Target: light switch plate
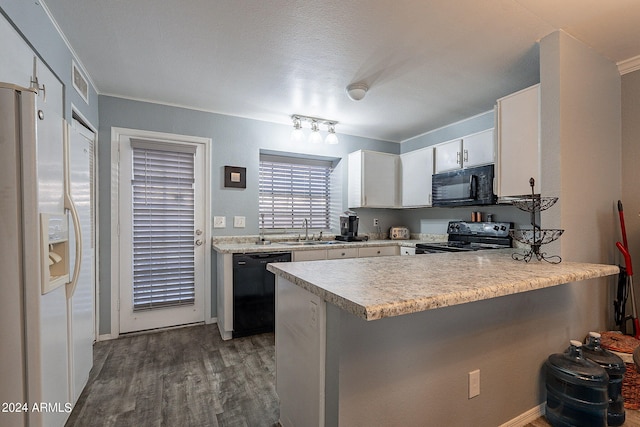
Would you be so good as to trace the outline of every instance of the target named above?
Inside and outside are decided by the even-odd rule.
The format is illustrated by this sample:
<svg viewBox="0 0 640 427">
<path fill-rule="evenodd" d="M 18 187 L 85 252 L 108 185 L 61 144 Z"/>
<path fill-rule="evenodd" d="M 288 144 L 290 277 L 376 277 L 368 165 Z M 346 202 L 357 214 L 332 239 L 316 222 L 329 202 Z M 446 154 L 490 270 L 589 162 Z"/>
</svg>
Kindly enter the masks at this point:
<svg viewBox="0 0 640 427">
<path fill-rule="evenodd" d="M 234 216 L 234 227 L 237 228 L 244 228 L 245 226 L 246 219 L 245 216 Z"/>
<path fill-rule="evenodd" d="M 225 228 L 226 226 L 226 217 L 224 216 L 214 216 L 214 225 L 213 223 L 214 228 Z"/>
</svg>

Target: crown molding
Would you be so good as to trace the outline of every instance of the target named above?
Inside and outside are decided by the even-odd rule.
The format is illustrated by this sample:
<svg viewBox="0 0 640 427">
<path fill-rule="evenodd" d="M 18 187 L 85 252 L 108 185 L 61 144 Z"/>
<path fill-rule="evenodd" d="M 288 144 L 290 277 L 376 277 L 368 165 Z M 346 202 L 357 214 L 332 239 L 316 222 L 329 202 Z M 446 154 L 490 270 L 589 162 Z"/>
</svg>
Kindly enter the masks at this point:
<svg viewBox="0 0 640 427">
<path fill-rule="evenodd" d="M 616 64 L 618 68 L 620 74 L 622 75 L 639 70 L 640 70 L 640 55 L 635 57 L 634 57 L 621 61 Z"/>
</svg>

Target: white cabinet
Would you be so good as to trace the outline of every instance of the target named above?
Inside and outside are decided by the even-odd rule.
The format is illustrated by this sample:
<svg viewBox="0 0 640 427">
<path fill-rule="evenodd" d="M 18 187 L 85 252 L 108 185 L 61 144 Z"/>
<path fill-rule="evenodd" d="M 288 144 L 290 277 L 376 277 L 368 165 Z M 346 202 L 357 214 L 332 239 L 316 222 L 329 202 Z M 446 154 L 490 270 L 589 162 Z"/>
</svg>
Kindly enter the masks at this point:
<svg viewBox="0 0 640 427">
<path fill-rule="evenodd" d="M 494 163 L 495 161 L 495 151 L 494 132 L 493 128 L 488 130 L 484 131 L 467 136 L 463 138 L 463 167 L 472 167 Z"/>
<path fill-rule="evenodd" d="M 348 159 L 348 204 L 349 208 L 370 207 L 393 208 L 399 206 L 398 189 L 398 171 L 399 156 L 387 153 L 360 150 L 349 154 Z"/>
<path fill-rule="evenodd" d="M 363 247 L 358 249 L 358 257 L 362 258 L 363 257 L 393 256 L 399 254 L 399 246 L 384 246 L 382 247 Z"/>
<path fill-rule="evenodd" d="M 469 135 L 462 138 L 435 145 L 435 173 L 439 173 L 457 169 L 473 167 L 488 164 L 494 163 L 495 157 L 494 129 L 489 129 L 484 131 Z"/>
<path fill-rule="evenodd" d="M 458 139 L 439 144 L 435 146 L 435 172 L 438 173 L 462 168 L 462 163 L 461 159 L 462 151 L 462 139 Z"/>
<path fill-rule="evenodd" d="M 402 207 L 419 207 L 431 205 L 432 187 L 432 176 L 434 168 L 433 147 L 427 147 L 400 155 Z"/>
<path fill-rule="evenodd" d="M 293 261 L 304 261 L 323 260 L 327 258 L 327 253 L 326 249 L 318 249 L 316 250 L 294 251 L 292 254 Z"/>
<path fill-rule="evenodd" d="M 415 247 L 404 247 L 404 246 L 400 248 L 400 255 L 405 256 L 411 255 L 415 255 L 416 254 L 415 250 L 416 251 Z"/>
<path fill-rule="evenodd" d="M 389 245 L 391 246 L 371 247 L 356 247 L 338 248 L 324 249 L 302 250 L 294 251 L 292 255 L 293 261 L 307 261 L 331 259 L 342 259 L 355 258 L 398 255 L 400 251 L 398 245 Z"/>
<path fill-rule="evenodd" d="M 539 135 L 540 113 L 539 109 L 540 95 L 540 85 L 538 84 L 502 98 L 498 100 L 496 105 L 498 159 L 496 167 L 497 189 L 498 197 L 520 196 L 530 193 L 529 179 L 533 177 L 538 184 L 540 175 L 539 148 L 540 139 Z"/>
<path fill-rule="evenodd" d="M 338 248 L 334 249 L 327 249 L 327 259 L 337 259 L 358 258 L 358 248 L 345 248 L 341 249 Z"/>
</svg>

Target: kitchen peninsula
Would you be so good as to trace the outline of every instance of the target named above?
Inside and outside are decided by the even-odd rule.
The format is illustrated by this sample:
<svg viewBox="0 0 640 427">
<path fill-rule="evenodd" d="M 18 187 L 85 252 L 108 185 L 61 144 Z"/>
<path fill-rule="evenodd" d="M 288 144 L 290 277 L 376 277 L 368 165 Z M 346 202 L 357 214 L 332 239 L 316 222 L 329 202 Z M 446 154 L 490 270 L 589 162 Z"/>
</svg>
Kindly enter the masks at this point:
<svg viewBox="0 0 640 427">
<path fill-rule="evenodd" d="M 280 401 L 280 421 L 283 426 L 305 425 L 324 426 L 349 425 L 499 425 L 518 414 L 518 407 L 529 409 L 540 404 L 539 368 L 548 354 L 544 329 L 548 324 L 562 329 L 564 305 L 571 302 L 571 286 L 590 286 L 589 279 L 617 274 L 619 269 L 612 265 L 564 262 L 554 265 L 543 262 L 524 263 L 511 259 L 513 249 L 406 257 L 387 257 L 270 264 L 267 269 L 276 274 L 276 386 Z M 473 398 L 467 394 L 467 371 L 482 370 L 481 395 Z M 511 371 L 519 369 L 522 384 L 508 383 Z M 512 393 L 510 387 L 529 388 L 531 393 Z M 536 347 L 544 349 L 536 355 Z"/>
</svg>

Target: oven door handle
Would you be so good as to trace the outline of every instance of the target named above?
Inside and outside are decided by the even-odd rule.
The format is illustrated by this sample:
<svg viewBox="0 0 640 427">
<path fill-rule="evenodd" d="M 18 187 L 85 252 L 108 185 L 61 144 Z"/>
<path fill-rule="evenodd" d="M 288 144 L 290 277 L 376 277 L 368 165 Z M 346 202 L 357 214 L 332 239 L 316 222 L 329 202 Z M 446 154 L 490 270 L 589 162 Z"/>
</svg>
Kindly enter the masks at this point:
<svg viewBox="0 0 640 427">
<path fill-rule="evenodd" d="M 478 179 L 477 175 L 474 174 L 470 176 L 469 187 L 470 188 L 469 197 L 472 201 L 477 199 L 478 187 Z"/>
</svg>

